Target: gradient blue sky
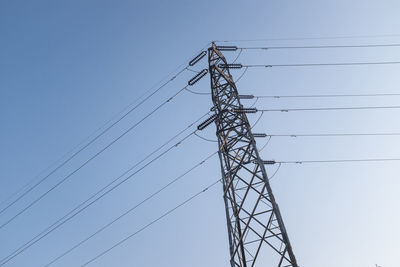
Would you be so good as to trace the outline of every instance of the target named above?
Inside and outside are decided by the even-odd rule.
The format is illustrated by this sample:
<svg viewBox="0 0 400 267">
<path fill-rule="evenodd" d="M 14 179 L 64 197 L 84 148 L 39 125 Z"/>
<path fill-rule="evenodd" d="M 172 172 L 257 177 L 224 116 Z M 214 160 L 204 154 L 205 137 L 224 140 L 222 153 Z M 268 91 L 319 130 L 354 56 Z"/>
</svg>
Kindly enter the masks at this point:
<svg viewBox="0 0 400 267">
<path fill-rule="evenodd" d="M 315 1 L 109 1 L 104 0 L 66 1 L 36 1 L 2 0 L 0 5 L 0 113 L 2 126 L 0 133 L 0 200 L 4 199 L 44 170 L 113 116 L 212 40 L 400 34 L 399 1 Z M 398 162 L 380 163 L 293 165 L 283 165 L 271 184 L 279 203 L 300 267 L 374 267 L 376 262 L 383 267 L 397 267 L 400 235 L 399 192 L 400 187 Z M 210 97 L 183 93 L 157 113 L 76 174 L 68 181 L 10 224 L 0 230 L 0 258 L 4 257 L 43 229 L 208 110 L 211 105 Z M 192 202 L 95 262 L 91 266 L 169 266 L 178 267 L 229 266 L 228 242 L 221 186 L 216 186 Z M 5 266 L 42 266 L 68 248 L 216 150 L 216 145 L 193 137 L 155 164 L 13 260 Z M 398 93 L 399 66 L 359 66 L 347 67 L 268 69 L 249 70 L 237 86 L 241 93 L 266 94 Z M 89 242 L 59 261 L 53 266 L 78 266 L 220 177 L 219 161 L 215 158 L 169 189 Z M 400 132 L 399 110 L 275 113 L 265 114 L 255 130 L 271 133 Z M 286 160 L 352 158 L 382 158 L 399 157 L 399 137 L 382 137 L 347 138 L 273 138 L 261 155 L 266 159 Z M 372 61 L 400 61 L 400 48 L 377 48 L 371 49 L 270 51 L 266 52 L 243 52 L 238 62 L 245 64 L 255 64 Z M 1 224 L 100 149 L 111 140 L 184 85 L 194 73 L 186 72 L 92 146 L 59 171 L 17 205 L 0 216 Z M 399 105 L 400 97 L 383 98 L 262 100 L 257 103 L 257 108 L 378 105 Z M 237 45 L 297 45 L 391 43 L 400 42 L 400 35 L 371 38 L 347 38 L 316 40 L 289 40 L 233 43 Z M 210 92 L 208 78 L 198 83 L 194 89 L 203 92 Z M 214 139 L 214 125 L 201 134 Z M 196 68 L 205 68 L 207 63 L 203 60 Z M 233 71 L 236 78 L 242 71 Z"/>
</svg>

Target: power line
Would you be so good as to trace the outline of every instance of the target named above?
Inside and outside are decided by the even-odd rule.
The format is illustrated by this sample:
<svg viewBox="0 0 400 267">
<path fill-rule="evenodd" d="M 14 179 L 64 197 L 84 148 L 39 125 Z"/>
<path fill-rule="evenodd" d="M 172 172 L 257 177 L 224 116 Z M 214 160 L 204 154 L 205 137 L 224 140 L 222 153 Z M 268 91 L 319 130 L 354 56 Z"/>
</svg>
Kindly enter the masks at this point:
<svg viewBox="0 0 400 267">
<path fill-rule="evenodd" d="M 238 60 L 241 55 L 243 51 L 243 49 L 239 49 L 239 52 L 235 59 L 231 62 L 234 63 Z"/>
<path fill-rule="evenodd" d="M 272 138 L 270 135 L 268 139 L 266 142 L 261 148 L 260 150 L 259 148 L 259 152 L 261 152 L 267 147 L 270 142 Z"/>
<path fill-rule="evenodd" d="M 349 97 L 377 97 L 396 96 L 400 96 L 400 93 L 374 93 L 370 94 L 335 94 L 317 95 L 319 94 L 311 95 L 306 95 L 308 94 L 302 95 L 256 95 L 258 96 L 249 95 L 249 97 L 254 98 L 275 98 L 273 99 L 282 98 L 328 98 Z"/>
<path fill-rule="evenodd" d="M 361 110 L 382 109 L 399 109 L 400 107 L 400 106 L 361 106 L 359 107 L 328 107 L 308 108 L 294 108 L 274 109 L 256 109 L 257 111 L 268 112 L 288 112 L 307 111 L 323 111 L 344 110 Z"/>
<path fill-rule="evenodd" d="M 248 69 L 247 67 L 246 67 L 242 74 L 235 80 L 235 83 L 238 83 L 246 73 Z"/>
<path fill-rule="evenodd" d="M 141 95 L 134 101 L 128 105 L 118 113 L 91 134 L 76 146 L 65 154 L 57 161 L 52 164 L 38 175 L 23 186 L 10 195 L 0 203 L 0 206 L 17 195 L 23 190 L 31 184 L 43 173 L 49 169 L 58 162 L 63 159 L 73 151 L 84 143 L 89 139 L 91 140 L 82 147 L 59 164 L 49 173 L 44 177 L 38 181 L 27 190 L 8 205 L 0 211 L 0 214 L 9 208 L 26 195 L 42 183 L 54 173 L 70 161 L 77 155 L 93 143 L 107 132 L 127 116 L 144 103 L 168 84 L 174 80 L 186 70 L 188 70 L 188 66 L 180 70 L 189 60 L 186 60 L 185 62 L 179 65 L 176 69 L 171 72 L 164 78 L 158 82 L 148 90 Z M 172 77 L 162 84 L 157 88 L 155 87 L 165 79 L 166 79 L 172 75 Z M 104 130 L 94 137 L 95 138 L 90 139 L 95 133 L 101 130 L 102 129 Z M 148 93 L 150 94 L 141 101 L 138 104 L 134 105 Z M 107 127 L 105 126 L 115 119 L 116 118 L 118 119 Z M 207 43 L 200 51 L 207 47 L 210 43 Z M 152 93 L 150 93 L 154 88 L 156 88 Z M 175 74 L 173 73 L 178 72 Z"/>
<path fill-rule="evenodd" d="M 200 136 L 199 134 L 195 133 L 196 136 L 205 141 L 210 142 L 216 143 L 219 141 L 210 139 Z"/>
<path fill-rule="evenodd" d="M 121 178 L 126 172 L 117 178 L 87 199 L 76 207 L 66 215 L 64 216 L 51 226 L 47 228 L 34 238 L 29 241 L 18 249 L 9 255 L 5 258 L 1 260 L 0 267 L 6 263 L 17 256 L 24 251 L 61 226 L 70 220 L 96 202 L 112 191 L 131 178 L 157 160 L 174 148 L 176 147 L 183 141 L 190 137 L 195 132 L 192 132 L 176 144 L 172 146 L 168 149 L 149 162 L 133 173 L 125 178 L 115 185 L 100 195 L 101 192 L 108 187 Z M 82 206 L 86 203 L 89 203 L 84 206 Z M 69 214 L 73 214 L 71 215 L 68 217 Z M 90 200 L 94 198 L 91 202 Z M 74 213 L 72 212 L 77 211 Z M 100 196 L 96 197 L 98 195 Z"/>
<path fill-rule="evenodd" d="M 400 161 L 400 158 L 373 158 L 369 159 L 344 159 L 324 160 L 308 160 L 288 161 L 274 161 L 275 163 L 286 164 L 302 164 L 321 163 L 337 163 L 356 162 L 385 162 L 396 161 Z"/>
<path fill-rule="evenodd" d="M 275 46 L 255 47 L 240 47 L 237 49 L 248 50 L 273 50 L 294 49 L 321 49 L 342 48 L 369 48 L 390 47 L 400 47 L 400 44 L 396 43 L 392 43 L 390 44 L 371 44 L 351 45 L 329 45 L 309 46 Z"/>
<path fill-rule="evenodd" d="M 198 92 L 196 92 L 190 89 L 186 88 L 186 92 L 187 91 L 193 94 L 198 95 L 210 95 L 210 93 Z"/>
<path fill-rule="evenodd" d="M 146 229 L 170 214 L 179 208 L 183 206 L 211 188 L 221 181 L 221 179 L 218 179 L 218 180 L 206 187 L 204 189 L 193 195 L 189 198 L 182 202 L 180 204 L 169 210 L 154 220 L 144 226 L 135 232 L 121 240 L 99 254 L 89 260 L 82 265 L 80 266 L 85 266 L 91 263 L 109 252 L 120 245 L 133 237 Z"/>
<path fill-rule="evenodd" d="M 116 218 L 110 222 L 106 224 L 93 233 L 70 248 L 55 258 L 50 262 L 45 265 L 46 267 L 51 265 L 80 246 L 92 238 L 97 235 L 110 226 L 148 201 L 178 181 L 192 171 L 203 164 L 217 153 L 218 152 L 214 152 L 199 163 L 195 165 L 182 174 L 177 177 L 158 190 L 147 197 L 131 208 L 126 211 Z"/>
<path fill-rule="evenodd" d="M 187 86 L 185 86 L 177 92 L 167 100 L 163 102 L 154 109 L 144 117 L 129 128 L 116 138 L 87 160 L 77 168 L 62 179 L 41 195 L 8 220 L 0 225 L 0 229 L 7 225 L 20 215 L 23 213 L 43 198 L 52 191 L 62 184 L 67 180 L 73 175 L 103 152 L 113 145 L 116 142 L 128 133 L 139 125 L 145 120 L 168 103 L 173 99 L 179 94 L 184 91 Z"/>
<path fill-rule="evenodd" d="M 225 43 L 232 42 L 251 42 L 272 41 L 276 41 L 307 40 L 314 40 L 335 39 L 346 39 L 367 38 L 373 38 L 394 37 L 400 37 L 400 34 L 384 34 L 380 35 L 354 35 L 332 36 L 328 36 L 322 37 L 324 36 L 316 37 L 296 37 L 276 38 L 272 38 L 250 39 L 246 39 L 228 40 L 224 40 L 214 41 L 217 42 Z"/>
<path fill-rule="evenodd" d="M 258 124 L 262 117 L 263 117 L 264 113 L 262 110 L 261 113 L 259 117 L 254 123 L 251 127 L 252 130 L 257 124 Z"/>
<path fill-rule="evenodd" d="M 113 123 L 106 128 L 97 135 L 82 147 L 65 160 L 60 164 L 44 177 L 37 182 L 17 198 L 0 211 L 0 215 L 2 213 L 12 206 L 30 192 L 46 180 L 53 174 L 62 167 L 74 158 L 81 152 L 97 140 L 127 116 L 137 108 L 140 106 L 156 93 L 160 90 L 176 77 L 175 75 L 173 78 L 166 82 L 151 94 L 142 100 L 141 102 L 130 109 L 120 117 Z M 183 71 L 182 69 L 177 75 L 181 74 Z"/>
<path fill-rule="evenodd" d="M 177 137 L 205 117 L 209 112 L 192 123 L 187 127 L 179 132 L 174 136 L 134 165 L 119 176 L 110 182 L 86 200 L 77 206 L 65 215 L 41 232 L 7 256 L 0 261 L 0 267 L 6 263 L 17 256 L 21 253 L 64 224 L 80 213 L 84 210 L 103 197 L 112 191 L 123 183 L 130 179 L 139 172 L 160 158 L 171 150 L 175 148 L 192 135 L 197 131 L 195 131 L 187 135 L 155 158 L 127 177 L 112 187 L 96 198 L 95 197 L 101 193 L 120 179 L 142 163 L 154 154 L 160 150 Z"/>
<path fill-rule="evenodd" d="M 272 176 L 268 177 L 268 180 L 271 181 L 276 175 L 280 169 L 282 164 L 280 163 L 278 163 L 278 166 L 274 173 L 273 172 Z"/>
<path fill-rule="evenodd" d="M 269 134 L 266 136 L 277 137 L 295 137 L 293 138 L 300 137 L 326 137 L 345 136 L 399 136 L 400 134 L 400 133 L 329 133 L 325 134 Z"/>
<path fill-rule="evenodd" d="M 244 67 L 263 67 L 267 68 L 278 67 L 305 67 L 326 66 L 346 66 L 367 65 L 393 65 L 400 64 L 400 61 L 384 61 L 382 62 L 350 62 L 330 63 L 309 63 L 289 64 L 269 64 L 267 65 L 263 64 L 243 65 L 241 66 Z"/>
</svg>

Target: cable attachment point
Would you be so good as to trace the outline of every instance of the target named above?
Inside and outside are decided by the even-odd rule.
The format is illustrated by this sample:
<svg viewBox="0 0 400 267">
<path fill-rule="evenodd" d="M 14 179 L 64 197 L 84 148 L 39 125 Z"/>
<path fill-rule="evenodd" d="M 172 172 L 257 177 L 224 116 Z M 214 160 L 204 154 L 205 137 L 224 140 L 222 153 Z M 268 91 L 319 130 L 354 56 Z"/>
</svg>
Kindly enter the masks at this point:
<svg viewBox="0 0 400 267">
<path fill-rule="evenodd" d="M 265 133 L 253 133 L 253 137 L 256 138 L 263 138 L 267 137 L 267 134 Z"/>
<path fill-rule="evenodd" d="M 236 46 L 217 46 L 216 49 L 220 51 L 234 51 L 238 50 L 238 47 Z"/>
<path fill-rule="evenodd" d="M 197 129 L 201 131 L 202 130 L 206 128 L 208 126 L 213 122 L 214 122 L 217 117 L 217 115 L 215 114 L 213 115 L 205 120 L 205 121 L 198 125 Z"/>
<path fill-rule="evenodd" d="M 255 108 L 239 108 L 237 109 L 232 109 L 233 112 L 238 113 L 255 113 L 259 111 Z"/>
<path fill-rule="evenodd" d="M 239 69 L 243 68 L 243 65 L 241 64 L 219 64 L 218 67 L 221 68 L 235 69 Z"/>
<path fill-rule="evenodd" d="M 188 81 L 188 85 L 191 86 L 192 86 L 205 76 L 208 72 L 208 69 L 203 69 L 202 71 L 195 75 L 192 79 Z"/>
<path fill-rule="evenodd" d="M 201 52 L 189 62 L 189 66 L 193 66 L 203 58 L 204 58 L 207 53 L 206 51 L 203 51 Z"/>
<path fill-rule="evenodd" d="M 254 99 L 254 95 L 239 95 L 239 97 L 238 95 L 239 99 Z"/>
</svg>

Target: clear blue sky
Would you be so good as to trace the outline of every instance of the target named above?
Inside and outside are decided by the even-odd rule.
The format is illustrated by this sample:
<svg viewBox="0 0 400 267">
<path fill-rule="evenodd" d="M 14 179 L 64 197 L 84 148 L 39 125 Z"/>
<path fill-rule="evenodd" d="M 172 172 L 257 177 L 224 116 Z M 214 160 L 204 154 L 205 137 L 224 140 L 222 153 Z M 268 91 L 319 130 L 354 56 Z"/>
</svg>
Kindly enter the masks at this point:
<svg viewBox="0 0 400 267">
<path fill-rule="evenodd" d="M 103 0 L 39 1 L 2 0 L 0 4 L 0 149 L 0 201 L 35 177 L 156 83 L 212 40 L 373 35 L 400 34 L 399 1 L 344 1 L 117 1 Z M 376 262 L 383 267 L 397 267 L 400 235 L 399 193 L 400 187 L 398 162 L 382 163 L 283 165 L 271 183 L 279 204 L 300 267 L 374 267 Z M 194 95 L 185 92 L 122 139 L 30 209 L 0 231 L 0 258 L 4 257 L 64 214 L 207 111 L 211 105 L 211 97 Z M 229 266 L 229 255 L 222 189 L 220 184 L 95 262 L 91 266 L 165 266 L 178 267 Z M 42 266 L 58 255 L 216 150 L 216 144 L 192 137 L 127 183 L 39 242 L 10 262 L 5 266 Z M 360 66 L 350 67 L 251 69 L 237 85 L 241 93 L 260 95 L 319 94 L 398 93 L 400 66 Z M 163 193 L 59 261 L 54 266 L 78 266 L 219 178 L 219 163 L 216 157 Z M 258 133 L 400 132 L 399 111 L 393 110 L 283 113 L 265 114 L 255 129 Z M 373 137 L 291 138 L 273 138 L 262 154 L 265 159 L 286 160 L 351 158 L 399 158 L 400 137 Z M 400 48 L 376 48 L 370 49 L 269 51 L 265 52 L 243 52 L 237 61 L 244 64 L 262 64 L 371 61 L 400 61 Z M 54 184 L 184 85 L 194 73 L 186 72 L 78 157 L 61 169 L 19 203 L 0 216 L 1 224 Z M 399 105 L 400 97 L 375 98 L 263 100 L 256 103 L 259 108 L 338 106 Z M 371 38 L 351 38 L 241 42 L 235 45 L 300 45 L 390 43 L 400 43 L 400 35 Z M 210 92 L 208 76 L 192 89 L 203 92 Z M 208 138 L 216 138 L 213 124 L 202 134 Z M 195 69 L 207 67 L 204 59 Z M 234 71 L 233 76 L 238 77 L 242 71 Z M 258 115 L 251 115 L 250 120 L 254 122 Z M 270 167 L 267 172 L 273 173 L 276 167 Z"/>
</svg>

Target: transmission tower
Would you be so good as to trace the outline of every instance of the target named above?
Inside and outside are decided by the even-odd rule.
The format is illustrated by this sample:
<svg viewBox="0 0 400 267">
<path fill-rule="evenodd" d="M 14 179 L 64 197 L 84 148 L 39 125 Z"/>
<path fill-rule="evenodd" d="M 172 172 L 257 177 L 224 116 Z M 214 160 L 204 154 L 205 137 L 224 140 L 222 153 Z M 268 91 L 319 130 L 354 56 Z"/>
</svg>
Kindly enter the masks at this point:
<svg viewBox="0 0 400 267">
<path fill-rule="evenodd" d="M 246 113 L 255 112 L 255 109 L 243 108 L 239 98 L 238 92 L 229 70 L 235 67 L 235 64 L 228 64 L 221 51 L 229 51 L 231 47 L 223 46 L 217 46 L 214 42 L 208 50 L 209 71 L 210 75 L 214 116 L 207 120 L 205 126 L 214 121 L 216 125 L 223 184 L 223 193 L 226 211 L 230 248 L 230 261 L 232 267 L 263 266 L 298 267 L 279 209 L 272 192 L 263 162 L 259 155 L 254 137 Z"/>
</svg>

